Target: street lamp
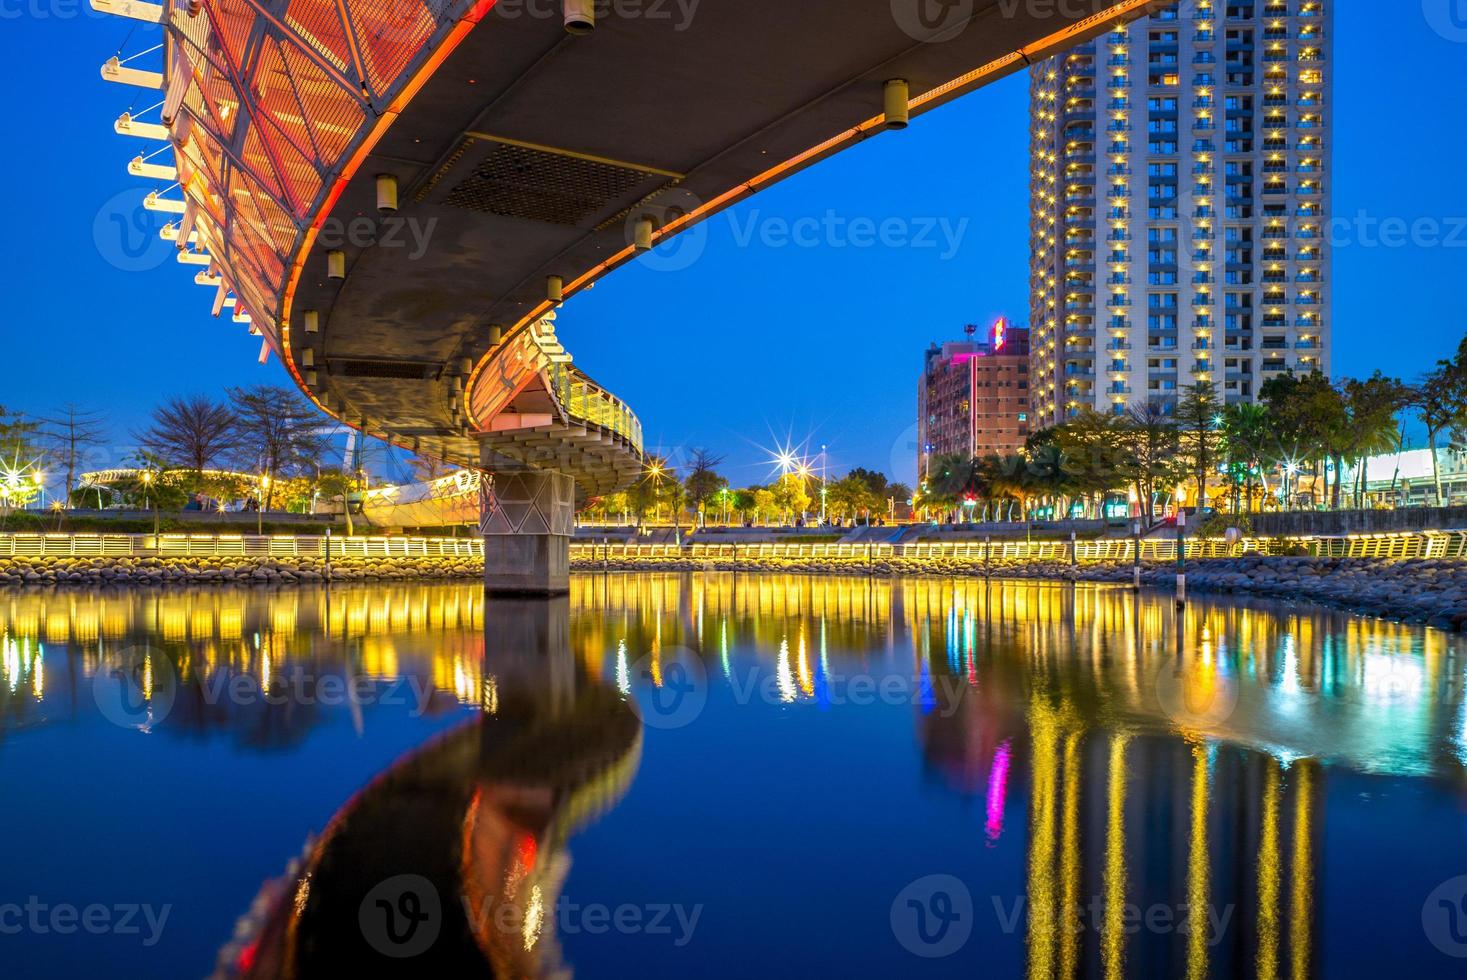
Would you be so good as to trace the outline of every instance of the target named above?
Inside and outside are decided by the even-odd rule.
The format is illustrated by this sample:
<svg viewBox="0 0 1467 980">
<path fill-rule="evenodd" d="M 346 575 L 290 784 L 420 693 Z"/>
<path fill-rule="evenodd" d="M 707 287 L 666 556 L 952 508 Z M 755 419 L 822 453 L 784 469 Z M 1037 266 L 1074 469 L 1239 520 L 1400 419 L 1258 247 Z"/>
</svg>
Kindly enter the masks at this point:
<svg viewBox="0 0 1467 980">
<path fill-rule="evenodd" d="M 826 444 L 821 444 L 821 524 L 824 525 L 827 519 L 827 463 L 828 457 Z"/>
</svg>

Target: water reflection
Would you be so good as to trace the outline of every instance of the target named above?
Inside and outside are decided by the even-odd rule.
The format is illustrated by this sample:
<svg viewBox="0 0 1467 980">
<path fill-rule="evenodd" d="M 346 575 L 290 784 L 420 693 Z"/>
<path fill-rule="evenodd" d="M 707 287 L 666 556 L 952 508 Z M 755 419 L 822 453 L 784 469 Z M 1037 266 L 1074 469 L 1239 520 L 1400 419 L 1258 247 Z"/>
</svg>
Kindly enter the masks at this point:
<svg viewBox="0 0 1467 980">
<path fill-rule="evenodd" d="M 236 975 L 275 976 L 376 969 L 393 961 L 370 910 L 409 921 L 431 894 L 441 911 L 439 938 L 411 962 L 414 971 L 553 977 L 568 968 L 555 912 L 569 879 L 571 840 L 632 790 L 645 737 L 663 753 L 650 767 L 714 786 L 721 775 L 683 748 L 711 728 L 731 750 L 721 769 L 758 773 L 759 758 L 741 758 L 737 745 L 783 718 L 886 726 L 945 797 L 975 804 L 973 837 L 953 840 L 954 854 L 1018 852 L 1013 872 L 965 864 L 980 916 L 1003 905 L 1012 929 L 999 922 L 954 959 L 981 965 L 1009 944 L 1027 976 L 1316 976 L 1332 942 L 1336 957 L 1356 939 L 1321 933 L 1326 830 L 1360 847 L 1359 778 L 1406 780 L 1423 787 L 1431 819 L 1449 825 L 1464 800 L 1467 714 L 1461 641 L 1443 633 L 1308 608 L 1198 601 L 1179 615 L 1166 600 L 1107 588 L 1040 584 L 672 574 L 577 577 L 569 601 L 488 604 L 475 586 L 413 586 L 277 593 L 53 594 L 0 597 L 0 731 L 12 738 L 91 712 L 97 679 L 120 670 L 132 679 L 149 731 L 221 738 L 257 752 L 307 744 L 323 717 L 338 709 L 367 725 L 363 705 L 401 685 L 422 712 L 464 712 L 464 722 L 398 763 L 342 806 L 286 877 L 272 883 L 221 962 Z M 894 796 L 888 813 L 841 813 L 855 823 L 930 813 L 922 796 Z M 892 896 L 875 873 L 843 883 L 881 913 Z M 679 694 L 676 725 L 639 721 L 657 692 Z M 1413 902 L 1436 884 L 1383 869 Z M 874 956 L 896 948 L 887 934 L 844 940 Z M 240 679 L 280 700 L 218 697 Z M 590 960 L 608 976 L 639 972 L 636 964 Z M 323 692 L 329 678 L 350 682 L 339 705 Z M 1419 930 L 1394 947 L 1404 962 L 1421 943 Z M 404 875 L 430 886 L 410 902 Z M 147 655 L 118 667 L 118 654 L 139 646 Z M 772 780 L 761 788 L 776 802 L 789 787 Z M 1460 862 L 1460 839 L 1434 842 Z M 635 853 L 648 839 L 631 835 L 617 843 Z M 701 866 L 694 852 L 685 873 L 696 882 Z M 174 693 L 160 721 L 161 686 Z M 812 759 L 861 767 L 861 759 Z"/>
</svg>

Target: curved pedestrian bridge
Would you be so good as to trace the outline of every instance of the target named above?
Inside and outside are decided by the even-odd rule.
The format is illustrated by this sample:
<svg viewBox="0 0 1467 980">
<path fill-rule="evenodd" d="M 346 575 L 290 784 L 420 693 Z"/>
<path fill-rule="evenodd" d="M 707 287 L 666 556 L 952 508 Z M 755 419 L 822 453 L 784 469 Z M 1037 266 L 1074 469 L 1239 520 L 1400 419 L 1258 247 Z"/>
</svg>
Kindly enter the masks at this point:
<svg viewBox="0 0 1467 980">
<path fill-rule="evenodd" d="M 179 216 L 165 231 L 196 280 L 213 291 L 213 309 L 248 325 L 317 405 L 351 425 L 417 453 L 512 476 L 488 501 L 507 515 L 485 533 L 538 540 L 501 542 L 505 567 L 488 569 L 490 584 L 512 590 L 564 591 L 566 541 L 575 495 L 613 491 L 635 479 L 644 446 L 631 410 L 576 369 L 553 331 L 560 304 L 644 252 L 781 179 L 1146 11 L 1148 0 L 1123 0 L 1099 7 L 978 0 L 949 5 L 886 0 L 750 0 L 677 5 L 683 17 L 653 16 L 667 4 L 515 3 L 504 0 L 414 0 L 384 5 L 361 0 L 188 0 L 167 7 L 133 0 L 91 0 L 97 9 L 164 25 L 165 60 L 160 74 L 107 63 L 103 78 L 160 90 L 158 106 L 118 118 L 117 132 L 162 145 L 141 152 L 128 169 L 148 180 L 147 206 Z M 635 324 L 626 324 L 627 350 L 636 352 Z"/>
</svg>

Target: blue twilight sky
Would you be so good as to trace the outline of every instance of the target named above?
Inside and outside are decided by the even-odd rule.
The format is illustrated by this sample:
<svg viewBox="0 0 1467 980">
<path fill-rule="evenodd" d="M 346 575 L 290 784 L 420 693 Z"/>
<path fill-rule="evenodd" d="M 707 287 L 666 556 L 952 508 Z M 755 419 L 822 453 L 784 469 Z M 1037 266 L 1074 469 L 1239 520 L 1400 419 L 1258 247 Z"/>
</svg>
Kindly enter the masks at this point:
<svg viewBox="0 0 1467 980">
<path fill-rule="evenodd" d="M 631 403 L 644 422 L 650 447 L 707 447 L 727 457 L 726 474 L 738 484 L 766 479 L 768 448 L 791 441 L 815 454 L 827 443 L 832 472 L 861 465 L 912 478 L 916 381 L 923 348 L 1000 314 L 1027 321 L 1027 79 L 1018 75 L 923 118 L 908 132 L 874 139 L 711 220 L 701 242 L 621 271 L 566 305 L 559 330 L 581 366 Z M 97 68 L 120 46 L 130 55 L 157 43 L 156 30 L 84 12 L 84 0 L 0 0 L 0 88 L 7 96 L 0 183 L 6 190 L 8 233 L 0 238 L 4 370 L 0 406 L 41 415 L 67 400 L 107 411 L 120 446 L 159 398 L 286 379 L 279 364 L 257 365 L 259 342 L 237 325 L 209 317 L 207 291 L 130 226 L 145 186 L 123 170 L 140 143 L 113 134 L 112 122 L 138 93 L 137 109 L 151 105 L 148 93 L 102 82 Z M 1334 268 L 1334 370 L 1340 376 L 1377 369 L 1409 377 L 1453 350 L 1467 328 L 1460 279 L 1467 261 L 1467 183 L 1460 178 L 1467 151 L 1467 0 L 1338 0 L 1335 33 L 1334 213 L 1347 220 Z M 887 224 L 886 242 L 868 242 L 862 223 Z M 1396 228 L 1353 223 L 1359 213 Z"/>
</svg>

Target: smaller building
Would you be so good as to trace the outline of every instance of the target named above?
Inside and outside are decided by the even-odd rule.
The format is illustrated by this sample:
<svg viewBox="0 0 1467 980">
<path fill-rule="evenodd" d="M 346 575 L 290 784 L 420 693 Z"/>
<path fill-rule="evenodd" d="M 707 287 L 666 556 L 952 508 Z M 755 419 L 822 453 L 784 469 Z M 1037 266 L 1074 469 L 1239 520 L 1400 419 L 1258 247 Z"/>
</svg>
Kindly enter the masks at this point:
<svg viewBox="0 0 1467 980">
<path fill-rule="evenodd" d="M 967 327 L 968 341 L 932 345 L 926 352 L 918 394 L 919 473 L 925 479 L 932 458 L 949 454 L 976 456 L 1012 453 L 1023 447 L 1031 430 L 1029 419 L 1029 330 L 1011 327 L 1005 318 L 999 318 L 990 328 L 984 341 L 975 340 L 977 326 Z"/>
</svg>

